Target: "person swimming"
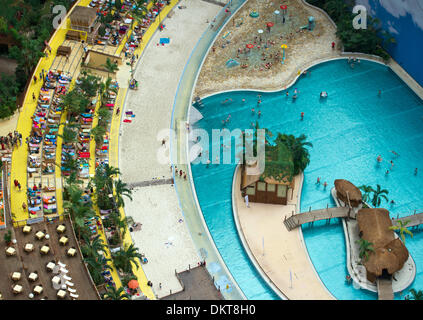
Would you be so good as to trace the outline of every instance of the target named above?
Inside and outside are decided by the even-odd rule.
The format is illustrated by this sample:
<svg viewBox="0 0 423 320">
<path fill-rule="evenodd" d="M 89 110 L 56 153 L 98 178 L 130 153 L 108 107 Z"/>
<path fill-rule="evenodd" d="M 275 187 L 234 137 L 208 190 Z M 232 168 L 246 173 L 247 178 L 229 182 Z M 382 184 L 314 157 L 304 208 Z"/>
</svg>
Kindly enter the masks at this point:
<svg viewBox="0 0 423 320">
<path fill-rule="evenodd" d="M 383 159 L 382 159 L 381 155 L 378 155 L 377 160 L 378 163 L 381 163 Z"/>
</svg>

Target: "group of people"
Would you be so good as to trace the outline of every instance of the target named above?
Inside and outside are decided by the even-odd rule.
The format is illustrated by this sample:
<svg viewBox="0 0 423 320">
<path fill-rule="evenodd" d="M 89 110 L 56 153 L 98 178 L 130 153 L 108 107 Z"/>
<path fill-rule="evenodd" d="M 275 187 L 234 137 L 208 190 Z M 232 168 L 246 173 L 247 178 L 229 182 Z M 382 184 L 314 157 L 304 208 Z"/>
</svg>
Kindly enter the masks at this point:
<svg viewBox="0 0 423 320">
<path fill-rule="evenodd" d="M 9 149 L 7 150 L 13 149 L 16 145 L 17 147 L 21 145 L 22 145 L 22 134 L 15 130 L 12 135 L 12 132 L 9 132 L 9 134 L 5 136 L 0 136 L 1 151 L 2 150 L 4 150 Z"/>
<path fill-rule="evenodd" d="M 319 185 L 321 184 L 321 180 L 320 177 L 317 177 L 317 180 L 316 184 Z M 326 189 L 327 185 L 328 185 L 326 181 L 323 183 L 324 189 Z"/>
<path fill-rule="evenodd" d="M 179 177 L 178 176 L 182 178 L 183 175 L 184 180 L 187 180 L 187 173 L 180 169 L 178 170 L 177 166 L 175 165 L 174 169 L 175 171 L 175 177 Z M 170 168 L 171 172 L 173 169 L 173 165 L 171 165 Z"/>
<path fill-rule="evenodd" d="M 383 159 L 382 159 L 381 155 L 378 155 L 376 159 L 376 160 L 378 163 L 378 164 L 382 163 Z M 392 169 L 394 167 L 394 163 L 393 160 L 390 160 L 389 162 L 391 166 L 390 168 Z M 400 155 L 394 151 L 392 151 L 390 152 L 394 154 L 394 155 L 398 157 Z M 418 171 L 418 168 L 415 168 L 414 171 L 414 175 L 417 175 Z M 386 175 L 390 173 L 389 169 L 388 168 L 385 172 Z"/>
</svg>

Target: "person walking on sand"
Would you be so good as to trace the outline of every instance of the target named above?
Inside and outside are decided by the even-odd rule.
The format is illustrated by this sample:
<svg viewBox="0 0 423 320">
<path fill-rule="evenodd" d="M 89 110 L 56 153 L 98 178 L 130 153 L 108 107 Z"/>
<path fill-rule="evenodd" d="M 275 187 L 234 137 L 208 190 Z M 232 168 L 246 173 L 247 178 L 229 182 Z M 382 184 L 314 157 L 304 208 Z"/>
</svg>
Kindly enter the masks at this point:
<svg viewBox="0 0 423 320">
<path fill-rule="evenodd" d="M 17 179 L 14 179 L 14 183 L 15 187 L 17 187 L 19 183 Z"/>
</svg>

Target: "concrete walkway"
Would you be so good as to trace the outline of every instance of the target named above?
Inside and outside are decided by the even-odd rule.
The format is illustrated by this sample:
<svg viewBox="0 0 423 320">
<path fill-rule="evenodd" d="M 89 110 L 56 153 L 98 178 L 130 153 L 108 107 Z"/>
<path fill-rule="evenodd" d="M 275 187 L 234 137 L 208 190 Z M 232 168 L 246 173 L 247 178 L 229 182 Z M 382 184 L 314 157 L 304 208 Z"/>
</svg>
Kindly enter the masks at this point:
<svg viewBox="0 0 423 320">
<path fill-rule="evenodd" d="M 136 185 L 141 181 L 150 181 L 156 179 L 171 179 L 170 163 L 159 163 L 157 153 L 167 149 L 170 141 L 166 141 L 166 148 L 161 146 L 161 140 L 158 136 L 161 130 L 169 131 L 173 104 L 179 81 L 191 52 L 204 31 L 208 27 L 207 20 L 211 20 L 222 7 L 200 1 L 182 0 L 178 6 L 186 6 L 186 9 L 174 8 L 172 17 L 164 20 L 165 30 L 154 35 L 144 51 L 136 70 L 135 77 L 139 82 L 139 90 L 129 90 L 123 111 L 132 110 L 135 115 L 131 123 L 122 123 L 120 127 L 119 163 L 122 173 L 122 180 L 127 183 Z M 135 244 L 149 260 L 143 267 L 148 279 L 152 281 L 155 294 L 160 297 L 182 290 L 181 286 L 175 275 L 175 269 L 179 272 L 188 269 L 188 265 L 196 266 L 201 259 L 195 248 L 185 224 L 174 187 L 168 184 L 156 184 L 133 189 L 133 202 L 127 202 L 125 209 L 126 215 L 143 224 L 141 230 L 132 233 Z M 162 37 L 170 37 L 170 43 L 163 46 L 157 45 Z"/>
</svg>

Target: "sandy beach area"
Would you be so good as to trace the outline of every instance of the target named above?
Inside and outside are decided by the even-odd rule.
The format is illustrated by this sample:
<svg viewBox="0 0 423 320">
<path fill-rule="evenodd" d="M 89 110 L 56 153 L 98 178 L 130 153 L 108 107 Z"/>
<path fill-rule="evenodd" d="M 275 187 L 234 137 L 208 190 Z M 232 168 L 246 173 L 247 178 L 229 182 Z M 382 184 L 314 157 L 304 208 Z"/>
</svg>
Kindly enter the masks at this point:
<svg viewBox="0 0 423 320">
<path fill-rule="evenodd" d="M 225 90 L 242 89 L 275 90 L 283 89 L 298 74 L 298 70 L 303 70 L 304 66 L 314 61 L 339 56 L 340 50 L 331 48 L 332 42 L 339 44 L 335 34 L 336 30 L 327 17 L 319 11 L 304 5 L 301 0 L 288 0 L 283 2 L 288 6 L 286 21 L 282 26 L 281 19 L 275 17 L 274 10 L 280 10 L 280 3 L 255 0 L 250 0 L 240 9 L 222 31 L 214 45 L 215 51 L 210 50 L 200 73 L 195 90 L 195 96 L 204 96 Z M 299 32 L 300 27 L 306 25 L 309 16 L 313 16 L 315 20 L 315 27 L 313 31 L 303 30 Z M 278 52 L 282 53 L 281 44 L 287 44 L 286 57 L 284 64 L 274 56 Z M 245 63 L 249 66 L 245 68 L 238 66 L 229 68 L 224 64 L 230 59 L 235 59 L 241 63 Z M 244 49 L 247 43 L 254 44 L 254 41 L 258 41 L 250 53 L 237 53 L 238 48 Z M 254 56 L 264 53 L 267 59 L 258 64 Z M 267 22 L 274 22 L 274 31 L 268 33 L 266 26 Z M 268 49 L 264 48 L 265 38 L 275 42 Z M 249 17 L 252 11 L 258 11 L 260 15 L 256 18 Z M 272 67 L 268 69 L 262 66 L 267 62 L 272 62 Z M 260 35 L 263 39 L 262 44 L 258 40 Z M 257 33 L 259 29 L 263 30 L 262 34 Z"/>
<path fill-rule="evenodd" d="M 164 20 L 164 31 L 155 34 L 144 51 L 135 73 L 135 77 L 139 82 L 139 90 L 129 90 L 122 113 L 131 109 L 135 116 L 130 123 L 122 123 L 120 127 L 119 152 L 119 167 L 122 173 L 122 180 L 128 184 L 141 185 L 146 182 L 158 179 L 172 179 L 172 174 L 169 163 L 159 163 L 156 153 L 166 150 L 158 136 L 161 130 L 169 130 L 170 126 L 174 100 L 180 78 L 191 52 L 211 20 L 222 7 L 202 1 L 183 0 L 177 5 L 187 7 L 183 9 L 174 8 L 172 17 Z M 131 234 L 135 244 L 150 261 L 142 267 L 147 277 L 153 284 L 153 290 L 159 298 L 169 294 L 171 289 L 173 293 L 183 290 L 175 275 L 175 271 L 180 272 L 186 270 L 189 264 L 196 267 L 200 259 L 185 223 L 176 192 L 172 183 L 133 188 L 133 201 L 127 201 L 125 208 L 126 215 L 133 217 L 134 221 L 142 223 L 142 229 Z M 170 44 L 159 45 L 160 38 L 170 38 Z M 165 148 L 169 147 L 168 139 Z"/>
</svg>

